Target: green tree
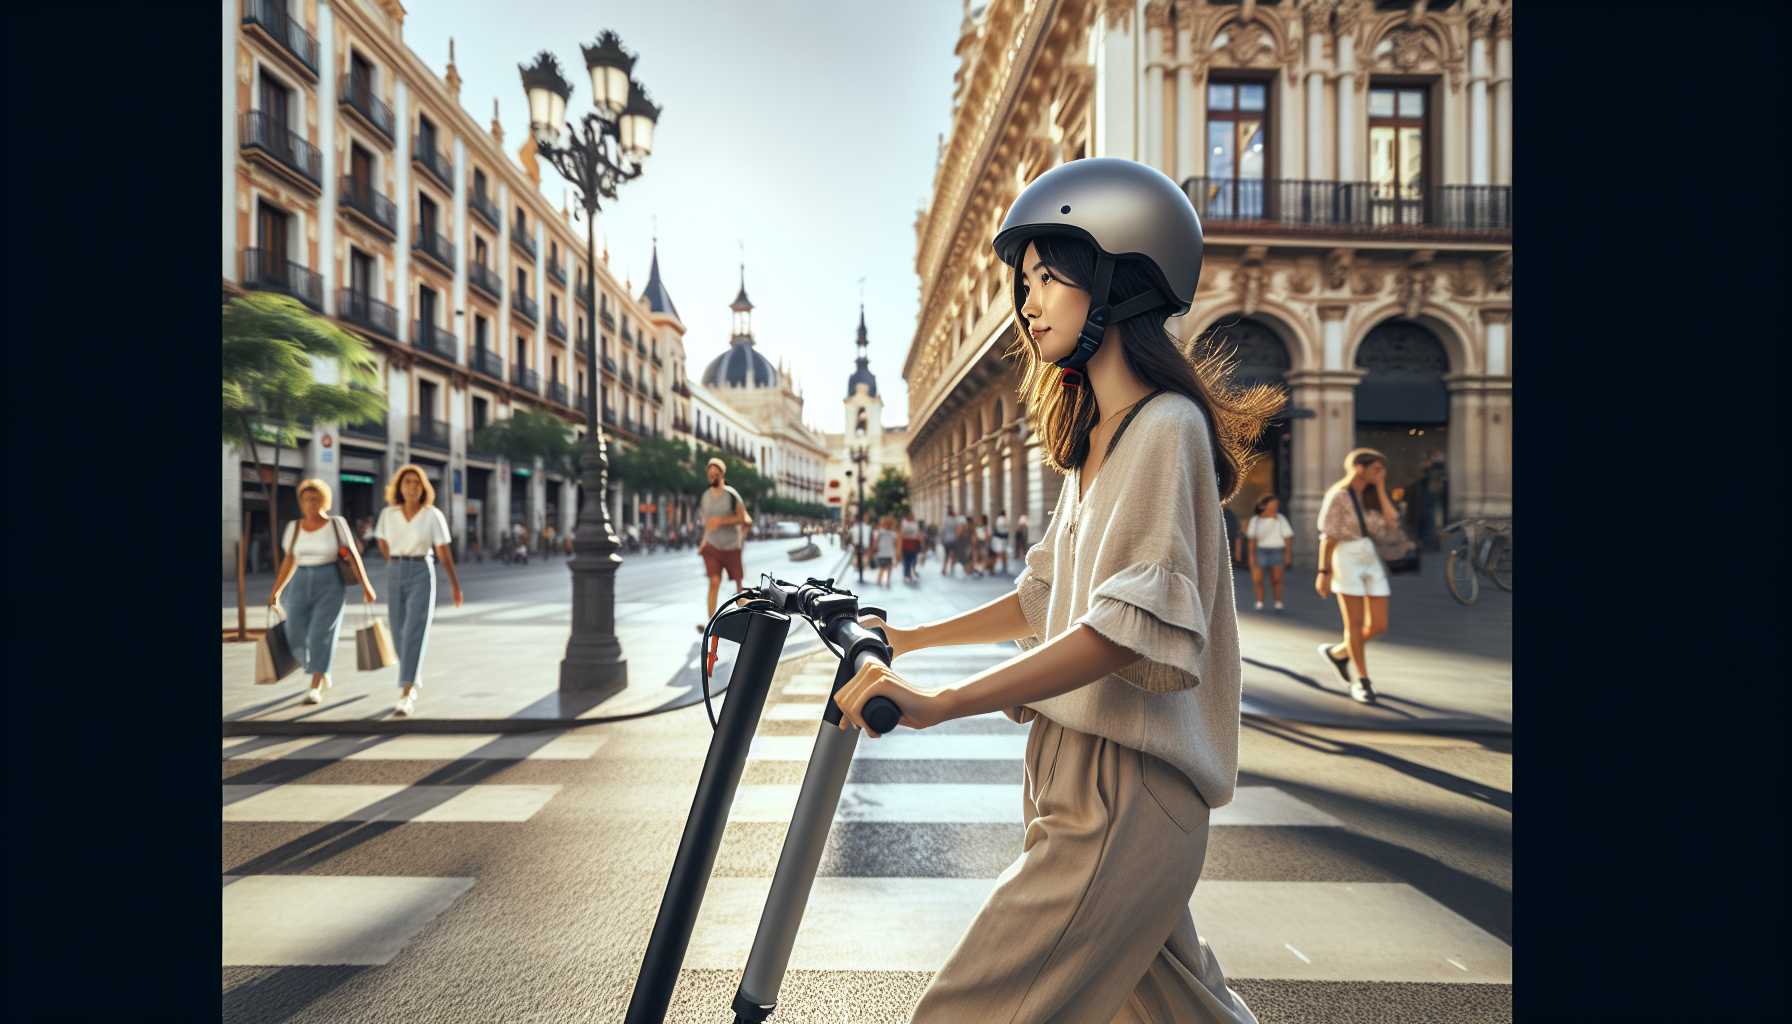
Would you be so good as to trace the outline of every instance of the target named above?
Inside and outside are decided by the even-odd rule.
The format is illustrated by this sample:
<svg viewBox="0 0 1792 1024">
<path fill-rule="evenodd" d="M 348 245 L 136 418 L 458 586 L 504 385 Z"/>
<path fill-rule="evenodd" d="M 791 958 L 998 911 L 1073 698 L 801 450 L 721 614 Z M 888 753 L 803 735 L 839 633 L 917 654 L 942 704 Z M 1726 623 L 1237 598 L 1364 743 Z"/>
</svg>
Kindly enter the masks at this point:
<svg viewBox="0 0 1792 1024">
<path fill-rule="evenodd" d="M 511 417 L 489 423 L 475 433 L 474 444 L 480 449 L 501 456 L 514 465 L 531 466 L 540 457 L 546 470 L 577 478 L 579 447 L 572 427 L 557 415 L 525 406 L 518 406 Z"/>
<path fill-rule="evenodd" d="M 883 469 L 868 498 L 868 505 L 875 516 L 880 518 L 886 514 L 904 516 L 909 512 L 908 476 L 892 465 Z"/>
<path fill-rule="evenodd" d="M 316 423 L 359 423 L 382 418 L 387 412 L 374 354 L 365 342 L 288 296 L 258 291 L 228 301 L 222 309 L 222 438 L 251 453 L 268 500 L 271 551 L 280 552 L 277 496 L 281 449 L 298 444 L 299 428 Z M 320 362 L 336 365 L 342 383 L 320 383 L 313 367 Z M 272 473 L 263 465 L 258 439 L 270 439 L 274 456 Z"/>
</svg>

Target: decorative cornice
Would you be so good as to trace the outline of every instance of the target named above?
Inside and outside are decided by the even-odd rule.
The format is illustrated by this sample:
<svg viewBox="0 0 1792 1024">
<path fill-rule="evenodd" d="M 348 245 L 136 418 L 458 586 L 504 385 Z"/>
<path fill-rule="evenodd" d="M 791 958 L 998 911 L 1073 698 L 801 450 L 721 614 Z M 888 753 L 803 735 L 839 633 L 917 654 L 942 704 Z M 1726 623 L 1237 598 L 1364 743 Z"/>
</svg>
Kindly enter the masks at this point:
<svg viewBox="0 0 1792 1024">
<path fill-rule="evenodd" d="M 1513 32 L 1513 7 L 1509 1 L 1503 3 L 1495 10 L 1493 34 L 1496 39 L 1511 39 Z"/>
<path fill-rule="evenodd" d="M 1102 11 L 1105 15 L 1106 26 L 1109 31 L 1132 32 L 1136 0 L 1100 0 Z"/>
<path fill-rule="evenodd" d="M 1165 33 L 1170 31 L 1172 22 L 1171 13 L 1171 6 L 1169 0 L 1149 0 L 1145 8 L 1145 20 L 1147 29 Z"/>
<path fill-rule="evenodd" d="M 1339 38 L 1351 35 L 1359 30 L 1364 25 L 1371 8 L 1369 0 L 1340 0 L 1334 11 L 1335 30 Z"/>
<path fill-rule="evenodd" d="M 1331 18 L 1336 5 L 1335 0 L 1302 0 L 1298 7 L 1304 30 L 1308 36 L 1323 35 L 1330 30 Z"/>
</svg>

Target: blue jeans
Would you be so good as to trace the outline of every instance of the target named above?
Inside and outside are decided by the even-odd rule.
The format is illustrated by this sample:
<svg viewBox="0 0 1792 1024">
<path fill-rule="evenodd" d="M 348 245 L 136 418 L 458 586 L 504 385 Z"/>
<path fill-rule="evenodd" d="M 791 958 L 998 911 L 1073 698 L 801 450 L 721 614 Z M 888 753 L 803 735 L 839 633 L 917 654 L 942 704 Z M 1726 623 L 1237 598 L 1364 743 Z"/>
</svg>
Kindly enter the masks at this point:
<svg viewBox="0 0 1792 1024">
<path fill-rule="evenodd" d="M 399 658 L 399 683 L 401 687 L 417 684 L 426 647 L 429 629 L 433 619 L 436 585 L 435 561 L 432 557 L 426 560 L 395 560 L 391 562 L 388 577 L 388 606 L 394 641 Z"/>
<path fill-rule="evenodd" d="M 285 592 L 283 603 L 287 610 L 286 633 L 293 652 L 304 669 L 315 674 L 329 672 L 341 626 L 347 588 L 342 582 L 334 563 L 322 565 L 297 567 Z"/>
</svg>

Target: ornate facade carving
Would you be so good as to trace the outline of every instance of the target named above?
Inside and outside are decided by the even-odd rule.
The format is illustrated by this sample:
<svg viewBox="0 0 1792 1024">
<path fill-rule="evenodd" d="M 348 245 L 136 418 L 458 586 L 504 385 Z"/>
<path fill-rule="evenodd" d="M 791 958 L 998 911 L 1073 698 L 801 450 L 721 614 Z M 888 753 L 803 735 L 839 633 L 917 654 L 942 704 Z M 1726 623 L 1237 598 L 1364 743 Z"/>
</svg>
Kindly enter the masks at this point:
<svg viewBox="0 0 1792 1024">
<path fill-rule="evenodd" d="M 1111 31 L 1131 31 L 1133 27 L 1134 0 L 1101 0 L 1106 26 Z"/>
<path fill-rule="evenodd" d="M 1289 272 L 1287 278 L 1287 290 L 1291 295 L 1300 296 L 1306 296 L 1314 292 L 1318 283 L 1318 276 L 1306 262 L 1299 262 Z"/>
<path fill-rule="evenodd" d="M 1472 298 L 1478 290 L 1474 266 L 1471 261 L 1463 260 L 1452 265 L 1445 277 L 1445 281 L 1452 298 L 1463 299 Z"/>
<path fill-rule="evenodd" d="M 1269 273 L 1264 264 L 1267 254 L 1267 248 L 1263 246 L 1249 246 L 1243 253 L 1240 264 L 1233 272 L 1232 279 L 1237 300 L 1244 315 L 1254 315 L 1260 308 Z"/>
<path fill-rule="evenodd" d="M 1354 254 L 1352 250 L 1345 248 L 1335 248 L 1326 252 L 1324 267 L 1325 281 L 1328 288 L 1334 290 L 1342 290 L 1347 286 L 1350 272 L 1353 268 Z"/>
<path fill-rule="evenodd" d="M 1513 282 L 1513 252 L 1509 250 L 1496 255 L 1490 262 L 1488 275 L 1491 289 L 1495 292 L 1506 292 L 1511 290 Z"/>
<path fill-rule="evenodd" d="M 1493 12 L 1490 4 L 1483 2 L 1472 2 L 1467 5 L 1464 11 L 1464 16 L 1471 40 L 1475 38 L 1484 37 L 1487 33 L 1493 20 Z"/>
<path fill-rule="evenodd" d="M 1414 19 L 1409 14 L 1383 16 L 1379 21 L 1380 32 L 1375 37 L 1367 70 L 1403 74 L 1432 72 L 1446 74 L 1452 91 L 1460 91 L 1465 77 L 1466 55 L 1464 48 L 1453 38 L 1440 15 L 1430 14 Z M 1357 75 L 1357 92 L 1366 92 L 1370 74 Z"/>
<path fill-rule="evenodd" d="M 1145 9 L 1145 21 L 1147 29 L 1157 30 L 1167 34 L 1171 28 L 1171 5 L 1169 0 L 1150 0 Z M 1147 54 L 1147 60 L 1155 59 L 1158 55 Z"/>
<path fill-rule="evenodd" d="M 1493 35 L 1497 39 L 1511 39 L 1513 31 L 1512 19 L 1513 15 L 1513 9 L 1510 2 L 1500 3 L 1494 13 Z"/>
<path fill-rule="evenodd" d="M 1430 296 L 1435 274 L 1432 266 L 1435 250 L 1419 250 L 1411 255 L 1406 266 L 1395 274 L 1395 291 L 1405 316 L 1410 319 L 1416 316 Z"/>
<path fill-rule="evenodd" d="M 1305 33 L 1309 36 L 1326 34 L 1330 29 L 1332 14 L 1336 6 L 1335 0 L 1301 0 L 1298 10 Z"/>
<path fill-rule="evenodd" d="M 1340 0 L 1334 12 L 1335 31 L 1340 38 L 1357 32 L 1365 25 L 1367 16 L 1371 10 L 1370 0 Z"/>
</svg>

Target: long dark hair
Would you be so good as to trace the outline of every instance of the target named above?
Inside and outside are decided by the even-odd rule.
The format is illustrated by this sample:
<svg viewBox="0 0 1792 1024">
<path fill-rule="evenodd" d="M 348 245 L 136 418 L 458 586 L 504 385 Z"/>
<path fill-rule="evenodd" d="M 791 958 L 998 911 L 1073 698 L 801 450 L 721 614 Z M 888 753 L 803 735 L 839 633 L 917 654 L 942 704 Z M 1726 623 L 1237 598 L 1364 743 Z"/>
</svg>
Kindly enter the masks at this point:
<svg viewBox="0 0 1792 1024">
<path fill-rule="evenodd" d="M 1280 390 L 1266 383 L 1238 389 L 1229 382 L 1235 356 L 1219 348 L 1194 354 L 1185 353 L 1165 327 L 1165 317 L 1149 313 L 1119 322 L 1117 328 L 1124 358 L 1131 371 L 1147 384 L 1187 396 L 1203 409 L 1212 425 L 1214 457 L 1221 503 L 1233 497 L 1254 457 L 1251 449 L 1269 417 L 1279 410 L 1286 399 Z M 1091 387 L 1066 388 L 1061 385 L 1059 368 L 1041 356 L 1028 331 L 1028 320 L 1016 308 L 1016 341 L 1007 354 L 1020 358 L 1023 379 L 1017 392 L 1040 439 L 1045 462 L 1061 474 L 1081 465 L 1088 455 L 1090 431 L 1100 422 L 1101 413 Z M 1055 234 L 1033 238 L 1040 259 L 1064 282 L 1087 291 L 1095 275 L 1095 249 L 1086 241 L 1071 235 Z M 1138 258 L 1122 258 L 1115 264 L 1108 303 L 1112 306 L 1155 287 L 1146 267 Z"/>
</svg>

